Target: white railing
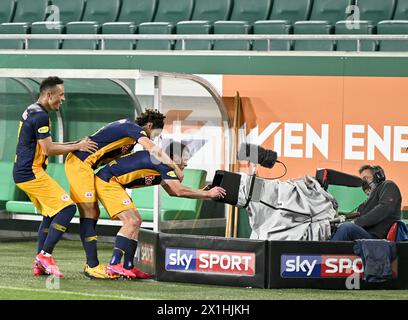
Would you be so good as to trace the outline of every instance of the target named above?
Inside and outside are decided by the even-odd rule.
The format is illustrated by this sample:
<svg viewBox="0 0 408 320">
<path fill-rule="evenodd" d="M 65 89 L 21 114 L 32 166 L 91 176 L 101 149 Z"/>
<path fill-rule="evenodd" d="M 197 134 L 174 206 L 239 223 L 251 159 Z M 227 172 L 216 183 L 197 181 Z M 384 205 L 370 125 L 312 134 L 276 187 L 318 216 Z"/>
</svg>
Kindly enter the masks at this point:
<svg viewBox="0 0 408 320">
<path fill-rule="evenodd" d="M 367 40 L 378 41 L 408 41 L 408 35 L 332 35 L 282 35 L 257 35 L 253 34 L 249 35 L 227 34 L 218 35 L 212 34 L 196 34 L 192 35 L 172 34 L 88 34 L 0 34 L 0 40 L 23 40 L 25 43 L 25 49 L 29 49 L 29 40 L 96 40 L 101 42 L 100 50 L 104 50 L 106 40 L 158 40 L 181 41 L 181 49 L 186 50 L 185 41 L 190 40 L 208 40 L 212 41 L 219 40 L 244 40 L 248 41 L 263 40 L 267 40 L 267 51 L 271 50 L 271 45 L 272 41 L 281 40 L 291 41 L 302 40 L 330 40 L 334 41 L 349 40 L 353 40 L 357 42 L 357 51 L 361 50 L 361 41 Z"/>
</svg>

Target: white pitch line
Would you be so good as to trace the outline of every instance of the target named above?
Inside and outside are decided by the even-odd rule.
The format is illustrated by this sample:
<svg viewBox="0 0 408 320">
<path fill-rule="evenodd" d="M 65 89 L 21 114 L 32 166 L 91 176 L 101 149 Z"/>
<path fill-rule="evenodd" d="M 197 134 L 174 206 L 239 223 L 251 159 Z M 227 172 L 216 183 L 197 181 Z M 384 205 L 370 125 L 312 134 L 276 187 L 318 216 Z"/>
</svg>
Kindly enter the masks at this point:
<svg viewBox="0 0 408 320">
<path fill-rule="evenodd" d="M 48 293 L 56 293 L 69 294 L 82 296 L 97 297 L 116 298 L 118 298 L 126 300 L 143 300 L 141 299 L 133 298 L 126 296 L 107 295 L 103 295 L 84 293 L 70 291 L 66 291 L 58 289 L 40 289 L 26 288 L 12 287 L 4 286 L 0 286 L 0 289 L 7 289 L 21 291 L 41 292 Z"/>
</svg>

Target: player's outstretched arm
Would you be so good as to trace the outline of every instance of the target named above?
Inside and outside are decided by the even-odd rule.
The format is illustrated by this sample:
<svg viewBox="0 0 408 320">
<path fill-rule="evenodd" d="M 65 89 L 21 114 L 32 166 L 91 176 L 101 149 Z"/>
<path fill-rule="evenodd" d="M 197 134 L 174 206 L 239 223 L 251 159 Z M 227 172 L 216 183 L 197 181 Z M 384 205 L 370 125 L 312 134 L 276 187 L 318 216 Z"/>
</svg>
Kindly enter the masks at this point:
<svg viewBox="0 0 408 320">
<path fill-rule="evenodd" d="M 141 137 L 138 141 L 142 146 L 161 162 L 167 165 L 172 168 L 175 172 L 180 181 L 182 181 L 184 177 L 183 173 L 177 165 L 163 150 L 153 143 L 150 139 L 146 137 Z"/>
<path fill-rule="evenodd" d="M 39 143 L 45 155 L 50 156 L 67 154 L 67 153 L 75 151 L 83 151 L 91 153 L 95 152 L 98 148 L 97 143 L 93 141 L 88 137 L 85 138 L 75 143 L 70 143 L 64 144 L 56 143 L 52 141 L 51 137 L 46 137 L 48 138 L 38 140 Z"/>
<path fill-rule="evenodd" d="M 161 184 L 167 193 L 172 196 L 189 198 L 196 199 L 201 199 L 208 200 L 212 199 L 214 200 L 219 199 L 225 197 L 226 193 L 225 189 L 218 187 L 214 187 L 209 190 L 196 189 L 192 189 L 182 184 L 177 180 L 163 180 Z"/>
</svg>

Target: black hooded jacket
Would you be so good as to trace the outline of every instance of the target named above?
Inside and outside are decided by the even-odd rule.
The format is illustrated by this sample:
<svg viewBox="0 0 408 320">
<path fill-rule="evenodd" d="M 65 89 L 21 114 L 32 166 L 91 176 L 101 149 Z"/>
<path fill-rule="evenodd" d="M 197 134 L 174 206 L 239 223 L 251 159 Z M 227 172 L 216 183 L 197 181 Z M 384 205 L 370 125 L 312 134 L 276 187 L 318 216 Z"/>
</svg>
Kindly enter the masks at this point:
<svg viewBox="0 0 408 320">
<path fill-rule="evenodd" d="M 367 200 L 359 206 L 357 211 L 360 212 L 360 217 L 354 220 L 354 223 L 362 227 L 371 234 L 380 239 L 385 239 L 392 224 L 397 221 L 401 220 L 401 205 L 402 199 L 400 191 L 397 185 L 393 181 L 387 180 L 377 185 L 375 189 L 372 192 Z"/>
</svg>

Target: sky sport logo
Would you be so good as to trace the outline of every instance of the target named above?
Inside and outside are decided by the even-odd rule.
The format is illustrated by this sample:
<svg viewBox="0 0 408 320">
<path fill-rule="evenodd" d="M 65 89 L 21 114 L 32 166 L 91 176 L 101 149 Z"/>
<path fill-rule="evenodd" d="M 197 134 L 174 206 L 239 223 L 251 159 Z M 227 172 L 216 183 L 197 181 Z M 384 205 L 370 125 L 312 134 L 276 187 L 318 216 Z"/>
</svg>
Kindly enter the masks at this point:
<svg viewBox="0 0 408 320">
<path fill-rule="evenodd" d="M 357 275 L 361 278 L 364 271 L 361 258 L 354 255 L 281 255 L 281 278 L 346 278 L 352 275 Z"/>
<path fill-rule="evenodd" d="M 245 252 L 218 251 L 212 250 L 186 249 L 178 248 L 166 248 L 166 256 L 165 267 L 167 271 L 191 272 L 204 273 L 209 273 L 229 275 L 234 275 L 255 276 L 255 253 Z"/>
</svg>

